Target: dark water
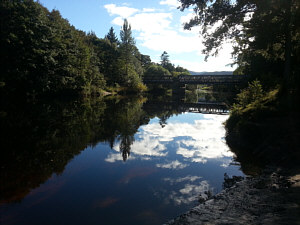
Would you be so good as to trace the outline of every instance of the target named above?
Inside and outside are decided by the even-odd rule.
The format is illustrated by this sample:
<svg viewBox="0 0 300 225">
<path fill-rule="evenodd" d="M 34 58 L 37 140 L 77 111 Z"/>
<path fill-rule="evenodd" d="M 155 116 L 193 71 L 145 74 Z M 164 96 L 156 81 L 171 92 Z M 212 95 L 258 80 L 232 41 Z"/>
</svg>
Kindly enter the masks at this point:
<svg viewBox="0 0 300 225">
<path fill-rule="evenodd" d="M 29 104 L 13 104 L 2 109 L 0 114 L 1 124 L 1 224 L 159 224 L 168 221 L 196 205 L 200 195 L 209 192 L 216 193 L 221 191 L 225 172 L 229 175 L 242 175 L 239 167 L 233 163 L 233 155 L 224 141 L 225 131 L 222 124 L 228 116 L 224 115 L 193 113 L 183 112 L 184 107 L 179 107 L 180 103 L 155 103 L 140 99 L 134 99 L 60 102 Z"/>
</svg>

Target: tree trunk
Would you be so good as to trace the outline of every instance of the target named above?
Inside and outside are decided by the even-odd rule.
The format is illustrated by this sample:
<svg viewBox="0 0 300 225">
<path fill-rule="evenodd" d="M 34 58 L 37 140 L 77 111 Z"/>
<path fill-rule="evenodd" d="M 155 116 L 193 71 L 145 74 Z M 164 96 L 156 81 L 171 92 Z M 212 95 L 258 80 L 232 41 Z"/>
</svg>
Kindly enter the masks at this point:
<svg viewBox="0 0 300 225">
<path fill-rule="evenodd" d="M 287 88 L 289 87 L 289 83 L 291 76 L 291 58 L 292 52 L 291 33 L 291 14 L 292 0 L 286 0 L 286 6 L 287 4 L 286 12 L 286 16 L 285 21 L 286 19 L 285 34 L 285 57 L 284 72 L 284 76 L 285 84 Z"/>
</svg>

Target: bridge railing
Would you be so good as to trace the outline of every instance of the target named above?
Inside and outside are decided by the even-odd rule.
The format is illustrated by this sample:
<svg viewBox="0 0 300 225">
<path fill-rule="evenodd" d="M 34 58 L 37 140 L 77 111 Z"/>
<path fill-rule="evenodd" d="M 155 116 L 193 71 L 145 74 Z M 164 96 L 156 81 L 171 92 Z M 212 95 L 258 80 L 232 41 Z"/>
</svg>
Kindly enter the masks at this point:
<svg viewBox="0 0 300 225">
<path fill-rule="evenodd" d="M 239 83 L 246 78 L 244 77 L 246 76 L 238 75 L 182 75 L 177 78 L 179 78 L 179 82 L 188 84 L 191 83 L 201 83 L 206 84 L 213 83 L 211 84 L 222 83 Z"/>
<path fill-rule="evenodd" d="M 161 83 L 161 84 L 165 83 L 169 83 L 178 82 L 184 84 L 229 84 L 240 83 L 246 79 L 248 77 L 245 75 L 181 75 L 176 78 L 172 76 L 168 75 L 162 76 L 152 75 L 154 76 L 147 76 L 143 78 L 143 82 L 147 84 L 154 83 Z"/>
</svg>

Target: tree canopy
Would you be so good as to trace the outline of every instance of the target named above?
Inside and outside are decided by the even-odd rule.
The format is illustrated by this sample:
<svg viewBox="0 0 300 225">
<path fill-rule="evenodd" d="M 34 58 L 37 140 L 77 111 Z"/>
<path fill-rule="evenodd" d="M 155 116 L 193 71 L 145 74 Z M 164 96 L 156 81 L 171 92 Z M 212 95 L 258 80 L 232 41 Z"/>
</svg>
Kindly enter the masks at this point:
<svg viewBox="0 0 300 225">
<path fill-rule="evenodd" d="M 299 74 L 299 49 L 300 45 L 299 40 L 300 30 L 299 21 L 300 15 L 299 0 L 234 0 L 180 0 L 181 4 L 180 10 L 184 10 L 192 5 L 195 15 L 189 22 L 184 25 L 185 29 L 190 29 L 195 26 L 202 26 L 201 32 L 204 37 L 204 42 L 205 48 L 203 52 L 208 56 L 217 54 L 225 41 L 231 40 L 234 46 L 234 50 L 233 54 L 239 67 L 238 70 L 241 73 L 249 73 L 255 78 L 264 79 L 270 81 L 266 74 L 272 74 L 273 78 L 279 82 L 283 80 L 291 82 L 300 79 L 295 75 Z"/>
<path fill-rule="evenodd" d="M 4 0 L 0 2 L 1 24 L 1 32 L 0 36 L 1 50 L 0 54 L 2 67 L 0 77 L 0 92 L 7 95 L 14 94 L 34 97 L 51 94 L 59 95 L 69 93 L 69 94 L 98 95 L 109 86 L 122 85 L 130 91 L 140 91 L 145 89 L 142 83 L 141 78 L 147 66 L 152 63 L 149 56 L 141 54 L 137 48 L 131 31 L 131 27 L 127 20 L 124 20 L 124 24 L 120 33 L 121 40 L 119 41 L 112 27 L 104 38 L 98 38 L 94 32 L 85 33 L 85 32 L 78 30 L 62 17 L 58 10 L 49 11 L 38 2 L 31 0 Z"/>
<path fill-rule="evenodd" d="M 130 25 L 126 19 L 120 31 L 120 38 L 119 40 L 112 26 L 103 38 L 98 38 L 93 31 L 86 33 L 77 29 L 61 16 L 59 10 L 52 10 L 51 12 L 37 1 L 31 0 L 2 0 L 0 4 L 0 29 L 1 59 L 0 90 L 1 96 L 8 95 L 26 96 L 32 98 L 48 95 L 101 95 L 105 90 L 109 91 L 111 87 L 123 87 L 119 89 L 131 92 L 139 92 L 147 89 L 142 82 L 143 74 L 152 64 L 150 56 L 141 54 L 136 46 Z M 165 65 L 169 71 L 175 71 L 175 67 L 169 63 Z"/>
</svg>

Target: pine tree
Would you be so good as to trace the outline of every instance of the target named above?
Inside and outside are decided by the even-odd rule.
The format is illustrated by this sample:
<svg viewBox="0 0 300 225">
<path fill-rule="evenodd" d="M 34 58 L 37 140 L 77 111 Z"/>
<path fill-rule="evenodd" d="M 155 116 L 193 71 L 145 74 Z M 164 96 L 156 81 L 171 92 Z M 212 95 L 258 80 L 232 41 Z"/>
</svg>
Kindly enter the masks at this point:
<svg viewBox="0 0 300 225">
<path fill-rule="evenodd" d="M 111 44 L 117 44 L 118 46 L 119 41 L 115 34 L 113 27 L 111 27 L 108 33 L 105 37 L 105 39 L 109 40 Z"/>
</svg>

